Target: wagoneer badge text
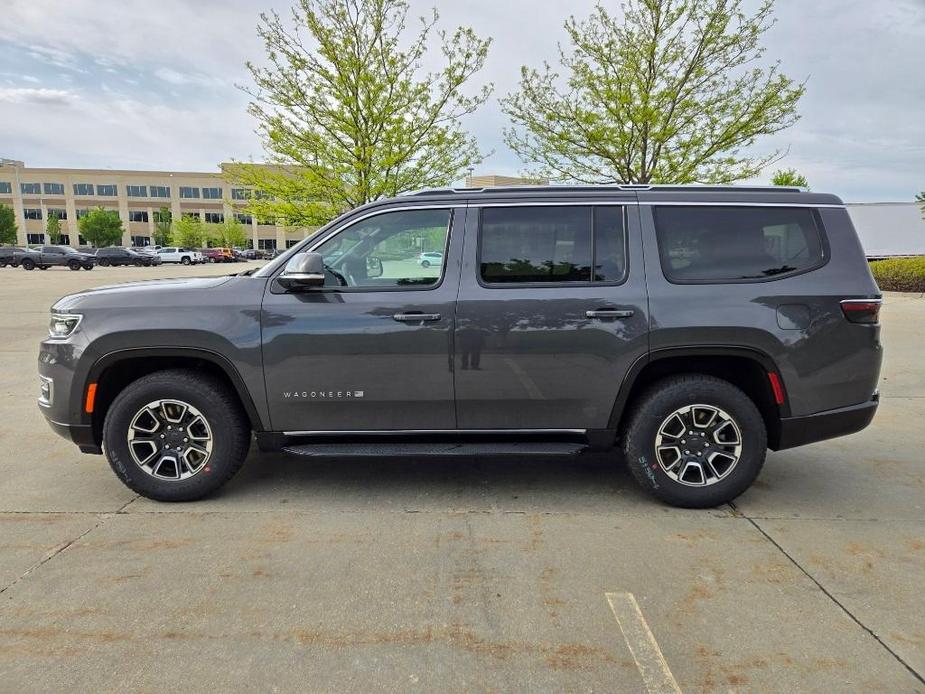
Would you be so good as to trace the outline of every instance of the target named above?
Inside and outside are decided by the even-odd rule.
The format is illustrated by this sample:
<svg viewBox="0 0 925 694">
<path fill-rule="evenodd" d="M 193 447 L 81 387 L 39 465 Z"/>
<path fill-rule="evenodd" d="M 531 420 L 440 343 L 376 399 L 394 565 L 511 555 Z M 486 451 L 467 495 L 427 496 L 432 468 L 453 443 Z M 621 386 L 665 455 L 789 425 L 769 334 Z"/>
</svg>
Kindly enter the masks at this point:
<svg viewBox="0 0 925 694">
<path fill-rule="evenodd" d="M 291 399 L 342 400 L 360 398 L 364 397 L 366 391 L 358 390 L 356 391 L 292 391 L 283 393 L 285 399 Z"/>
</svg>

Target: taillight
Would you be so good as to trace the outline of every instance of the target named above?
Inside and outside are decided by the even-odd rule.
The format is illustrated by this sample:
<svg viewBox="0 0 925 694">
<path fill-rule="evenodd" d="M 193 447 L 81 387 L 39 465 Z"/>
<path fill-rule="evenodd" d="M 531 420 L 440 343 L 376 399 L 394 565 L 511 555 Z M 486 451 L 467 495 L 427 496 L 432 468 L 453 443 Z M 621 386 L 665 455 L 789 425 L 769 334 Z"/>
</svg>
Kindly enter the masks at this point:
<svg viewBox="0 0 925 694">
<path fill-rule="evenodd" d="M 882 302 L 880 299 L 860 299 L 856 300 L 844 300 L 840 302 L 842 310 L 847 320 L 854 323 L 867 324 L 877 324 L 879 317 L 879 313 Z"/>
</svg>

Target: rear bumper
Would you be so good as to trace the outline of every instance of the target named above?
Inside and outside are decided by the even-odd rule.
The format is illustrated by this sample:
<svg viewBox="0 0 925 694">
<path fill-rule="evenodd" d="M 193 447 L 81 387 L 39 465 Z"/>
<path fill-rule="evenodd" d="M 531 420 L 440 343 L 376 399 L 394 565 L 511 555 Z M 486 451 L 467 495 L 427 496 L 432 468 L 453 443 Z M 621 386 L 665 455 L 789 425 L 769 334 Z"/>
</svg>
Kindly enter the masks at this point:
<svg viewBox="0 0 925 694">
<path fill-rule="evenodd" d="M 806 416 L 785 418 L 781 419 L 778 441 L 771 441 L 769 447 L 773 450 L 782 450 L 859 432 L 868 426 L 876 413 L 879 403 L 879 395 L 875 394 L 872 400 L 856 405 L 822 412 Z"/>
</svg>

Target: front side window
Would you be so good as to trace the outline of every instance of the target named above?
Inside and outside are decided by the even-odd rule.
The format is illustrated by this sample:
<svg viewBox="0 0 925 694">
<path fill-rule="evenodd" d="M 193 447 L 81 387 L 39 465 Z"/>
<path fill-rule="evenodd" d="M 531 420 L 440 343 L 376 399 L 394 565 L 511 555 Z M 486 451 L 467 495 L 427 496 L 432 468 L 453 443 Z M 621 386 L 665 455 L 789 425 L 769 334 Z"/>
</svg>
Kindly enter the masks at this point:
<svg viewBox="0 0 925 694">
<path fill-rule="evenodd" d="M 811 208 L 757 207 L 663 206 L 654 209 L 659 252 L 664 273 L 670 281 L 687 282 L 712 282 L 762 280 L 789 275 L 816 267 L 824 261 L 822 238 Z"/>
<path fill-rule="evenodd" d="M 326 271 L 325 286 L 335 287 L 384 288 L 426 288 L 439 284 L 443 273 L 443 262 L 424 262 L 425 254 L 435 252 L 443 254 L 446 247 L 451 213 L 449 209 L 425 209 L 388 212 L 360 221 L 340 232 L 316 249 L 325 259 Z"/>
<path fill-rule="evenodd" d="M 97 196 L 112 197 L 117 197 L 117 188 L 115 184 L 100 184 L 96 186 L 96 192 Z"/>
<path fill-rule="evenodd" d="M 626 277 L 626 248 L 623 206 L 513 206 L 509 207 L 487 207 L 482 210 L 480 240 L 480 273 L 482 281 L 491 284 L 522 284 L 620 282 Z"/>
</svg>

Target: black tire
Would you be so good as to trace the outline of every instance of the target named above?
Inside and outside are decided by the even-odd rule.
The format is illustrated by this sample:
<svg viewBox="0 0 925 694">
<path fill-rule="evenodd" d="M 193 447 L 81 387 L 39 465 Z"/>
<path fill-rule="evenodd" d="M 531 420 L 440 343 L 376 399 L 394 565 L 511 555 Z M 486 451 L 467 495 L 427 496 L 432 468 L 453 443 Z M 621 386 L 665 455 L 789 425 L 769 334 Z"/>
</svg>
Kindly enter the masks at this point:
<svg viewBox="0 0 925 694">
<path fill-rule="evenodd" d="M 35 262 L 31 259 L 26 259 L 22 260 L 21 264 L 24 270 L 29 271 L 34 270 L 36 266 Z"/>
<path fill-rule="evenodd" d="M 707 375 L 689 374 L 667 378 L 650 386 L 632 405 L 632 412 L 622 432 L 622 450 L 627 464 L 636 481 L 648 492 L 666 503 L 685 508 L 711 508 L 729 502 L 745 491 L 757 477 L 765 461 L 767 445 L 767 435 L 764 421 L 753 401 L 741 390 L 727 381 Z M 691 486 L 675 479 L 668 475 L 656 454 L 656 438 L 662 425 L 670 415 L 681 408 L 696 404 L 718 408 L 730 416 L 740 430 L 741 452 L 737 462 L 717 480 L 702 486 Z"/>
<path fill-rule="evenodd" d="M 105 267 L 109 266 L 111 262 L 108 258 L 102 258 L 98 260 L 98 264 L 103 267 Z"/>
<path fill-rule="evenodd" d="M 191 258 L 187 256 L 184 256 L 181 260 L 181 264 L 188 266 L 192 263 Z"/>
<path fill-rule="evenodd" d="M 5 260 L 0 260 L 0 268 L 5 268 L 7 265 L 7 261 Z"/>
<path fill-rule="evenodd" d="M 135 260 L 134 262 L 134 266 L 138 267 L 142 267 L 144 264 L 142 260 Z"/>
<path fill-rule="evenodd" d="M 89 263 L 82 266 L 85 271 L 90 271 L 94 269 L 94 265 L 91 263 Z"/>
<path fill-rule="evenodd" d="M 40 264 L 39 269 L 43 271 L 48 269 L 51 267 L 48 265 L 41 265 Z"/>
<path fill-rule="evenodd" d="M 421 266 L 424 268 L 429 268 L 430 266 L 430 262 L 426 260 L 424 260 L 421 262 Z"/>
<path fill-rule="evenodd" d="M 188 370 L 177 369 L 156 372 L 143 377 L 128 385 L 116 398 L 108 409 L 103 429 L 104 451 L 112 468 L 120 479 L 132 490 L 150 499 L 173 502 L 196 500 L 211 494 L 222 486 L 240 470 L 248 453 L 251 436 L 250 424 L 234 392 L 223 383 L 213 377 Z M 158 399 L 177 399 L 195 407 L 209 423 L 214 439 L 212 452 L 204 467 L 192 476 L 183 480 L 166 480 L 155 477 L 142 469 L 134 460 L 129 450 L 127 435 L 135 414 L 147 404 Z"/>
<path fill-rule="evenodd" d="M 72 260 L 67 263 L 68 268 L 72 271 L 80 271 L 81 263 L 77 260 Z"/>
</svg>

